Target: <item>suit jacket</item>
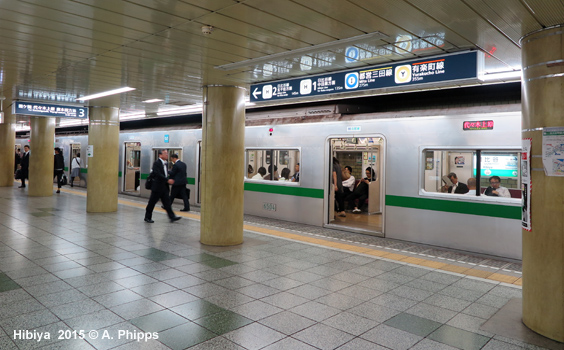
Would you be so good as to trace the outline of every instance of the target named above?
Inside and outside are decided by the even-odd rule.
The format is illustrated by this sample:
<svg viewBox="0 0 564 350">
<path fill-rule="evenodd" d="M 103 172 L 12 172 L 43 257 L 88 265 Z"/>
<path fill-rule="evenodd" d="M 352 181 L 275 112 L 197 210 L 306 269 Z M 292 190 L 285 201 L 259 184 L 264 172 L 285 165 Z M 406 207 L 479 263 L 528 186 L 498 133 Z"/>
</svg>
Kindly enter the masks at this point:
<svg viewBox="0 0 564 350">
<path fill-rule="evenodd" d="M 29 155 L 30 157 L 29 151 L 22 156 L 20 164 L 21 168 L 22 177 L 27 178 L 28 178 L 29 164 Z"/>
<path fill-rule="evenodd" d="M 158 191 L 165 192 L 163 191 L 169 192 L 168 178 L 165 175 L 164 165 L 159 157 L 153 164 L 152 168 L 153 184 L 150 191 Z"/>
<path fill-rule="evenodd" d="M 169 174 L 169 178 L 173 180 L 174 180 L 174 182 L 173 186 L 185 186 L 187 183 L 186 176 L 187 178 L 187 165 L 181 161 L 179 159 L 173 166 Z"/>
<path fill-rule="evenodd" d="M 454 192 L 454 193 L 459 194 L 464 194 L 470 191 L 466 184 L 459 182 L 458 183 L 457 187 Z M 452 189 L 452 187 L 451 185 L 448 189 L 448 193 L 450 193 Z"/>
</svg>

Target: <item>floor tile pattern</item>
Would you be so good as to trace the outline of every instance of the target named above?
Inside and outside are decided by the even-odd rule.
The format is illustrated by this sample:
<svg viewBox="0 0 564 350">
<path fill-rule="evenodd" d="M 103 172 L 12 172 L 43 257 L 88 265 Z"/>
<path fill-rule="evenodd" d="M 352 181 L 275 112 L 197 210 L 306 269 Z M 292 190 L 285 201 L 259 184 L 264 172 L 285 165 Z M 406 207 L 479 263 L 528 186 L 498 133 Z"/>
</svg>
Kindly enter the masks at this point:
<svg viewBox="0 0 564 350">
<path fill-rule="evenodd" d="M 85 197 L 64 192 L 58 197 L 29 197 L 20 189 L 0 188 L 0 349 L 253 349 L 494 349 L 535 348 L 528 344 L 486 332 L 479 327 L 511 299 L 522 296 L 518 287 L 457 274 L 314 245 L 246 231 L 244 245 L 226 248 L 209 247 L 199 244 L 199 221 L 186 218 L 171 224 L 163 211 L 155 210 L 154 224 L 143 224 L 143 206 L 120 205 L 116 213 L 85 214 Z M 278 222 L 283 229 L 311 231 L 328 239 L 332 237 L 354 238 L 349 233 Z M 16 337 L 18 331 L 51 332 L 52 339 L 39 341 Z M 419 246 L 418 253 L 426 252 L 475 261 L 457 253 Z M 376 237 L 361 237 L 360 241 L 376 242 L 385 247 L 394 246 L 397 242 Z M 69 339 L 57 339 L 58 332 L 78 335 L 82 329 L 86 336 Z M 257 218 L 262 224 L 272 226 L 272 220 Z M 112 336 L 103 338 L 104 331 Z M 33 215 L 42 212 L 50 216 Z"/>
</svg>

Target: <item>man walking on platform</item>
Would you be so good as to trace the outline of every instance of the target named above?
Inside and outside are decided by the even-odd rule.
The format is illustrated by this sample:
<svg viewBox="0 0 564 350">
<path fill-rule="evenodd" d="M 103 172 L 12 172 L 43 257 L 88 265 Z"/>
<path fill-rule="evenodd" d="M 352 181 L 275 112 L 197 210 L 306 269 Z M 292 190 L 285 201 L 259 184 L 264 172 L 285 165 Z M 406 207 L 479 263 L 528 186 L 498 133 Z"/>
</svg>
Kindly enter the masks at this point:
<svg viewBox="0 0 564 350">
<path fill-rule="evenodd" d="M 168 154 L 167 150 L 158 150 L 158 159 L 153 163 L 151 176 L 153 180 L 151 188 L 151 195 L 146 210 L 144 221 L 149 223 L 153 223 L 152 214 L 154 207 L 158 200 L 160 199 L 168 215 L 171 222 L 181 219 L 181 217 L 176 216 L 172 210 L 169 195 L 169 188 L 167 174 L 167 164 Z"/>
<path fill-rule="evenodd" d="M 170 196 L 171 200 L 171 205 L 179 194 L 183 200 L 184 204 L 184 208 L 179 211 L 190 211 L 189 196 L 188 196 L 186 187 L 187 181 L 187 165 L 183 162 L 179 160 L 177 154 L 171 154 L 171 160 L 174 164 L 169 175 L 168 183 L 172 185 L 171 194 Z"/>
</svg>

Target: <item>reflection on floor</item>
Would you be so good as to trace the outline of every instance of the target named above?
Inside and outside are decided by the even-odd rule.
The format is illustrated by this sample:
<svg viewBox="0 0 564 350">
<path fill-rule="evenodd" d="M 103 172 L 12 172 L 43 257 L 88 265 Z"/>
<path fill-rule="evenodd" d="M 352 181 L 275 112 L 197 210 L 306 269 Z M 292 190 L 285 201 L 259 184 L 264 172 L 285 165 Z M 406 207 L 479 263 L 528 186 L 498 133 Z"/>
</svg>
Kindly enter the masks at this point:
<svg viewBox="0 0 564 350">
<path fill-rule="evenodd" d="M 365 212 L 359 213 L 346 212 L 346 217 L 341 217 L 337 215 L 335 220 L 331 221 L 331 224 L 340 225 L 348 227 L 366 230 L 376 232 L 382 232 L 382 214 L 369 214 Z"/>
</svg>

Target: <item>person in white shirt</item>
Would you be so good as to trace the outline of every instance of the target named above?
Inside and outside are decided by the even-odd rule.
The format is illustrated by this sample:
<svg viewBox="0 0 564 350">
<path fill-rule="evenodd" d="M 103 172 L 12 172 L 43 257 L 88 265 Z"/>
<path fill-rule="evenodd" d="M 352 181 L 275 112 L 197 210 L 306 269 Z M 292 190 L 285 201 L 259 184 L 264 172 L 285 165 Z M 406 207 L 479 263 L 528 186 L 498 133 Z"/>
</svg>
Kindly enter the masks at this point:
<svg viewBox="0 0 564 350">
<path fill-rule="evenodd" d="M 355 179 L 353 175 L 352 174 L 352 167 L 348 166 L 345 166 L 343 171 L 347 173 L 349 177 L 348 178 L 348 179 L 342 181 L 345 195 L 345 197 L 352 193 L 354 190 L 355 183 Z M 343 179 L 345 178 L 344 176 Z"/>
<path fill-rule="evenodd" d="M 476 179 L 474 178 L 470 178 L 467 180 L 467 184 L 469 191 L 463 195 L 467 195 L 476 196 Z"/>
<path fill-rule="evenodd" d="M 490 185 L 491 186 L 487 188 L 484 194 L 488 196 L 495 196 L 508 198 L 512 197 L 508 189 L 499 185 L 501 180 L 499 176 L 493 176 L 489 178 Z"/>
<path fill-rule="evenodd" d="M 262 180 L 263 178 L 266 174 L 266 168 L 262 167 L 261 166 L 258 170 L 257 174 L 256 174 L 251 178 L 253 179 Z"/>
<path fill-rule="evenodd" d="M 80 157 L 80 153 L 77 153 L 75 158 L 71 161 L 71 167 L 70 182 L 70 186 L 73 187 L 74 178 L 76 177 L 80 177 L 80 170 L 81 166 L 80 161 L 81 163 Z"/>
</svg>

